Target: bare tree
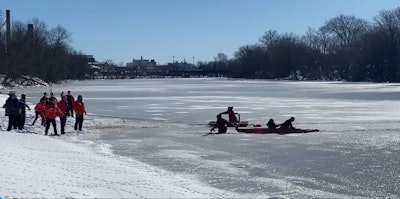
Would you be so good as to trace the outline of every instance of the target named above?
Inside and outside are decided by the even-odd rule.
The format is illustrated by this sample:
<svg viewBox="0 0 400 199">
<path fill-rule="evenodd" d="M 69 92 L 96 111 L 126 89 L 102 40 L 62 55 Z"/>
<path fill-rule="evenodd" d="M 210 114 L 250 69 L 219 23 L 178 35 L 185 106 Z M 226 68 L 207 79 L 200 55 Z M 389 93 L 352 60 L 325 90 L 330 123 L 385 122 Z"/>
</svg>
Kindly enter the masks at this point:
<svg viewBox="0 0 400 199">
<path fill-rule="evenodd" d="M 382 59 L 383 64 L 381 64 L 382 70 L 385 75 L 383 76 L 393 80 L 397 79 L 400 75 L 400 71 L 399 67 L 400 63 L 400 7 L 393 10 L 384 10 L 380 12 L 378 16 L 374 18 L 375 23 L 377 31 L 383 36 L 383 38 L 380 43 L 383 47 L 385 49 L 384 54 L 383 61 Z"/>
<path fill-rule="evenodd" d="M 266 46 L 264 47 L 268 47 L 267 48 L 272 45 L 276 43 L 279 39 L 280 37 L 279 33 L 275 30 L 268 30 L 268 32 L 267 30 L 261 38 L 260 37 L 260 42 Z"/>
<path fill-rule="evenodd" d="M 360 41 L 361 36 L 368 30 L 368 23 L 366 20 L 362 19 L 357 19 L 356 17 L 352 16 L 339 15 L 339 16 L 331 19 L 326 22 L 325 25 L 320 28 L 321 32 L 329 34 L 331 34 L 339 39 L 340 45 L 341 47 L 348 48 L 353 42 Z"/>
<path fill-rule="evenodd" d="M 217 56 L 218 57 L 214 57 L 214 61 L 217 62 L 227 63 L 228 61 L 228 56 L 226 54 L 222 53 L 218 53 Z"/>
<path fill-rule="evenodd" d="M 34 39 L 33 43 L 38 46 L 43 46 L 45 45 L 47 41 L 46 40 L 49 36 L 49 32 L 47 28 L 47 24 L 45 22 L 41 21 L 37 18 L 35 18 L 29 23 L 33 24 L 34 28 Z"/>
<path fill-rule="evenodd" d="M 49 45 L 53 47 L 54 51 L 53 57 L 54 56 L 55 56 L 57 52 L 60 48 L 67 48 L 69 47 L 68 44 L 70 40 L 70 35 L 67 31 L 66 29 L 59 25 L 58 26 L 50 30 L 48 38 Z"/>
<path fill-rule="evenodd" d="M 319 30 L 314 30 L 316 29 L 309 28 L 306 34 L 303 38 L 304 43 L 314 50 L 318 51 L 319 52 L 324 55 L 327 55 L 334 44 L 333 40 L 328 34 L 323 32 Z"/>
<path fill-rule="evenodd" d="M 400 26 L 400 7 L 394 10 L 384 10 L 380 11 L 379 15 L 374 18 L 374 20 L 377 26 L 384 31 L 384 32 L 392 37 L 395 37 L 397 33 L 398 34 L 399 34 Z"/>
</svg>

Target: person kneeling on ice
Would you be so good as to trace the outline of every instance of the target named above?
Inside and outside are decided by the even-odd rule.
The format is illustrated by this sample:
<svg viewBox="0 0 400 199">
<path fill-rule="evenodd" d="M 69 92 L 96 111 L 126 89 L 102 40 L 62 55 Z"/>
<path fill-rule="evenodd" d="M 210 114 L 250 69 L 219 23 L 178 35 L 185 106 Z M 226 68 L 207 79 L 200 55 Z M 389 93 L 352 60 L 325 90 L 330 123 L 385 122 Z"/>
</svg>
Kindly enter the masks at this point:
<svg viewBox="0 0 400 199">
<path fill-rule="evenodd" d="M 221 114 L 218 114 L 217 116 L 217 120 L 215 126 L 210 130 L 213 131 L 214 131 L 215 128 L 218 128 L 218 133 L 226 133 L 227 131 L 227 126 L 235 126 L 236 128 L 236 125 L 229 122 L 223 118 Z"/>
<path fill-rule="evenodd" d="M 52 101 L 47 103 L 45 109 L 46 126 L 45 129 L 45 135 L 47 135 L 50 125 L 51 124 L 53 125 L 53 129 L 56 136 L 60 135 L 58 134 L 57 133 L 56 122 L 55 118 L 58 116 L 62 116 L 63 115 L 62 111 L 58 108 L 56 99 L 52 99 Z"/>
<path fill-rule="evenodd" d="M 275 129 L 281 125 L 279 125 L 275 124 L 274 120 L 273 119 L 269 119 L 268 123 L 267 124 L 268 128 L 271 129 Z"/>
<path fill-rule="evenodd" d="M 292 123 L 295 119 L 296 118 L 292 117 L 291 118 L 287 120 L 283 123 L 280 125 L 280 129 L 295 129 L 292 124 Z"/>
</svg>

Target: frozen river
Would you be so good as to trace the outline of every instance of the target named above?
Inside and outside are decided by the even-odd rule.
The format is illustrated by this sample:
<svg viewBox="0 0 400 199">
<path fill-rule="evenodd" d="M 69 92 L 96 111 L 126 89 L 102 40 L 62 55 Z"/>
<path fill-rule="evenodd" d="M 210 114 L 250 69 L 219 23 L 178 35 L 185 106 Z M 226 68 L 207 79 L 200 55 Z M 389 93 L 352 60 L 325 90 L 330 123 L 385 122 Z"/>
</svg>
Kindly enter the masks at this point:
<svg viewBox="0 0 400 199">
<path fill-rule="evenodd" d="M 61 91 L 71 90 L 74 95 L 82 94 L 89 114 L 85 119 L 102 118 L 112 121 L 90 128 L 81 137 L 110 145 L 114 153 L 132 158 L 187 177 L 199 179 L 206 184 L 216 188 L 258 196 L 288 197 L 293 198 L 306 197 L 339 198 L 346 197 L 400 197 L 400 118 L 400 84 L 349 83 L 337 82 L 307 82 L 212 79 L 136 79 L 134 80 L 100 80 L 73 82 L 51 87 L 57 96 Z M 210 131 L 206 124 L 220 112 L 225 111 L 227 106 L 235 106 L 234 110 L 240 114 L 242 120 L 246 120 L 252 123 L 265 124 L 269 118 L 274 118 L 278 124 L 292 116 L 296 118 L 294 126 L 300 128 L 317 128 L 323 131 L 316 133 L 284 135 L 258 135 L 237 133 L 231 128 L 226 135 L 201 136 Z M 23 91 L 28 94 L 28 101 L 34 102 L 39 99 L 45 88 L 36 88 Z"/>
</svg>

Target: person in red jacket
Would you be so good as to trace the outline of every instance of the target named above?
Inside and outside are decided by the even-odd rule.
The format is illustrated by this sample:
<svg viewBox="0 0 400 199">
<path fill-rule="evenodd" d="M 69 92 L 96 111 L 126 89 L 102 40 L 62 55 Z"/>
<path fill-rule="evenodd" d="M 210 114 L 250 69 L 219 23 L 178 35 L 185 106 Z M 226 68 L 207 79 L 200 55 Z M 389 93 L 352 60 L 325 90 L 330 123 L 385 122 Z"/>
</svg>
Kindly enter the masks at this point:
<svg viewBox="0 0 400 199">
<path fill-rule="evenodd" d="M 65 134 L 65 128 L 67 117 L 67 116 L 69 113 L 69 105 L 67 100 L 67 96 L 65 95 L 63 95 L 61 100 L 57 105 L 60 110 L 63 114 L 60 117 L 61 133 L 61 134 Z"/>
<path fill-rule="evenodd" d="M 83 102 L 82 96 L 80 95 L 78 95 L 78 97 L 76 101 L 74 102 L 73 106 L 74 112 L 75 110 L 76 121 L 74 127 L 75 131 L 76 130 L 82 131 L 82 127 L 84 118 L 83 115 L 86 114 L 85 106 Z"/>
<path fill-rule="evenodd" d="M 229 106 L 227 110 L 227 111 L 220 113 L 221 114 L 228 114 L 229 118 L 229 122 L 232 123 L 238 123 L 238 118 L 237 120 L 236 114 L 233 109 L 233 106 Z"/>
<path fill-rule="evenodd" d="M 58 116 L 60 116 L 63 114 L 57 105 L 57 101 L 56 99 L 52 99 L 52 101 L 46 104 L 45 113 L 46 122 L 45 135 L 47 135 L 50 125 L 51 124 L 53 125 L 53 129 L 56 136 L 60 136 L 57 133 L 56 122 L 55 118 Z"/>
<path fill-rule="evenodd" d="M 45 98 L 41 98 L 39 102 L 36 104 L 35 109 L 35 118 L 32 124 L 32 126 L 34 125 L 40 115 L 41 118 L 41 125 L 45 126 L 45 118 L 44 113 L 46 105 L 46 100 Z"/>
</svg>

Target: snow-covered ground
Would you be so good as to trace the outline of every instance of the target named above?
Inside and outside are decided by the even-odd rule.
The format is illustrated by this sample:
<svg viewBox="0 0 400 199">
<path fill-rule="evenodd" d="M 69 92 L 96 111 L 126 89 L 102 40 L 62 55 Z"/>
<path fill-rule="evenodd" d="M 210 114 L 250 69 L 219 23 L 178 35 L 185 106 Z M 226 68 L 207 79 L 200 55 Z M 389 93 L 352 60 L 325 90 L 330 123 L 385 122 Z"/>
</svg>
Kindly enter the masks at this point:
<svg viewBox="0 0 400 199">
<path fill-rule="evenodd" d="M 44 136 L 44 129 L 40 125 L 40 121 L 37 121 L 35 126 L 26 125 L 26 130 L 19 130 L 5 131 L 8 120 L 4 115 L 4 109 L 0 109 L 1 128 L 0 135 L 0 197 L 5 198 L 132 198 L 201 198 L 232 197 L 237 195 L 206 186 L 195 179 L 177 175 L 128 158 L 111 154 L 107 145 L 97 145 L 93 143 L 88 143 L 79 139 L 80 134 L 76 132 L 61 136 Z M 85 125 L 89 126 L 102 121 L 98 120 L 85 121 Z M 8 96 L 0 94 L 0 102 L 4 102 Z M 27 111 L 28 118 L 33 118 L 33 111 Z M 68 126 L 73 125 L 70 119 Z M 51 127 L 48 133 L 52 133 Z M 31 108 L 35 107 L 31 103 Z M 27 123 L 32 121 L 27 119 Z"/>
</svg>

